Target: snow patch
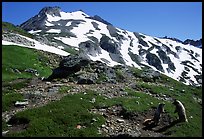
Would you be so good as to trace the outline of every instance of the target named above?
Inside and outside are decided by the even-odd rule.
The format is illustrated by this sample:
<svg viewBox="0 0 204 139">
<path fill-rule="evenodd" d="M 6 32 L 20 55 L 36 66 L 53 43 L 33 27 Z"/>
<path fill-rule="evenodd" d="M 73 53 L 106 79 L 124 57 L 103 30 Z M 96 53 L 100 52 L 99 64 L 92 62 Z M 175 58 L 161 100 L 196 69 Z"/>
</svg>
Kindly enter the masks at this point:
<svg viewBox="0 0 204 139">
<path fill-rule="evenodd" d="M 61 33 L 61 30 L 59 29 L 51 29 L 46 32 L 50 33 Z"/>
<path fill-rule="evenodd" d="M 51 22 L 46 21 L 45 24 L 47 26 L 54 26 L 54 24 L 49 23 Z"/>
<path fill-rule="evenodd" d="M 35 30 L 37 31 L 32 30 L 27 32 L 32 34 L 40 32 L 43 30 Z"/>
<path fill-rule="evenodd" d="M 103 62 L 102 58 L 103 59 L 107 59 L 105 60 L 109 61 L 109 63 L 105 63 L 108 65 L 112 67 L 116 65 L 121 65 L 121 64 L 112 60 L 108 52 L 102 49 L 101 50 L 101 54 L 99 54 L 95 57 L 90 55 L 87 56 L 89 56 L 91 60 L 95 61 L 99 60 L 97 61 L 102 61 Z"/>
<path fill-rule="evenodd" d="M 27 39 L 28 40 L 34 42 L 34 46 L 29 46 L 21 44 L 13 43 L 15 42 L 10 42 L 2 40 L 2 45 L 15 45 L 24 47 L 31 48 L 39 50 L 41 50 L 49 52 L 60 55 L 64 56 L 68 56 L 70 54 L 67 52 L 62 50 L 55 47 L 46 45 L 39 42 L 30 38 L 20 35 L 18 36 L 20 36 Z"/>
<path fill-rule="evenodd" d="M 85 42 L 85 41 L 89 40 L 87 37 L 83 36 L 78 38 L 72 37 L 68 38 L 64 37 L 55 37 L 53 38 L 61 41 L 66 44 L 76 47 L 79 47 L 79 45 L 81 42 Z"/>
</svg>

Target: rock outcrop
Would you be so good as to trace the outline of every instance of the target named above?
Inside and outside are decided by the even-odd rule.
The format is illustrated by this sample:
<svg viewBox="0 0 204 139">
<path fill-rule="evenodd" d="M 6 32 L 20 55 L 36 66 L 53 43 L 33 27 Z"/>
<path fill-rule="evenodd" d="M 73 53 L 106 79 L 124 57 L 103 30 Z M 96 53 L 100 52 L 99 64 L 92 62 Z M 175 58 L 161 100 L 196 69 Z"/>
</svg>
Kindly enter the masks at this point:
<svg viewBox="0 0 204 139">
<path fill-rule="evenodd" d="M 44 80 L 49 81 L 50 81 L 57 78 L 66 78 L 71 75 L 79 71 L 84 67 L 88 65 L 89 61 L 88 59 L 84 59 L 84 58 L 78 56 L 74 56 L 70 55 L 65 58 L 60 62 L 59 67 L 53 70 L 52 75 L 51 75 L 46 79 Z"/>
</svg>

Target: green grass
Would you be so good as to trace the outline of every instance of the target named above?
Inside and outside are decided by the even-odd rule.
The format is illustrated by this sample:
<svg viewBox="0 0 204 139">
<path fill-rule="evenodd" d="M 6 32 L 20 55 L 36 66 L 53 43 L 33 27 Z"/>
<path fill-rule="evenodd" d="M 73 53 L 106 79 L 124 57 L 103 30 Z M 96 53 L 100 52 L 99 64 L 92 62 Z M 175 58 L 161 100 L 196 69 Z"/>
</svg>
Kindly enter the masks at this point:
<svg viewBox="0 0 204 139">
<path fill-rule="evenodd" d="M 13 90 L 17 90 L 27 86 L 27 85 L 29 81 L 29 79 L 23 79 L 25 80 L 21 80 L 17 82 L 6 82 L 8 81 L 2 82 L 3 89 L 2 90 L 2 91 L 4 94 L 12 92 Z"/>
<path fill-rule="evenodd" d="M 2 22 L 2 31 L 7 31 L 20 34 L 24 36 L 26 36 L 32 38 L 33 38 L 33 35 L 18 27 L 17 27 L 14 25 L 10 23 L 6 22 Z"/>
<path fill-rule="evenodd" d="M 78 51 L 76 49 L 69 47 L 67 47 L 63 50 L 65 51 L 73 55 L 79 54 L 78 53 Z"/>
<path fill-rule="evenodd" d="M 59 93 L 67 93 L 67 91 L 72 89 L 72 87 L 71 86 L 67 86 L 63 85 L 65 86 L 61 86 L 59 90 Z"/>
<path fill-rule="evenodd" d="M 39 72 L 39 77 L 51 75 L 51 71 L 50 67 L 46 66 L 46 62 L 48 62 L 48 58 L 44 56 L 36 50 L 22 47 L 18 46 L 8 45 L 3 45 L 2 48 L 2 102 L 3 106 L 2 107 L 2 111 L 4 111 L 8 110 L 12 108 L 15 101 L 23 99 L 23 96 L 16 91 L 26 86 L 29 81 L 32 77 L 36 77 L 32 73 L 28 73 L 23 70 L 30 68 L 35 69 Z M 12 69 L 19 69 L 17 70 L 21 72 L 20 73 L 16 72 L 13 72 Z M 18 79 L 20 80 L 15 80 Z"/>
<path fill-rule="evenodd" d="M 194 95 L 199 98 L 202 98 L 202 88 L 200 87 L 194 87 L 185 85 L 174 80 L 169 78 L 167 81 L 165 77 L 166 82 L 164 83 L 168 86 L 164 86 L 153 84 L 149 84 L 145 82 L 137 82 L 137 86 L 141 88 L 145 88 L 149 90 L 151 93 L 156 94 L 163 94 L 171 96 L 171 97 L 179 100 L 182 102 L 186 109 L 186 114 L 189 122 L 187 123 L 181 123 L 172 127 L 166 131 L 164 132 L 167 133 L 171 133 L 171 136 L 176 137 L 182 136 L 187 137 L 191 137 L 195 136 L 198 137 L 202 136 L 202 106 L 193 99 L 193 95 Z M 169 102 L 165 101 L 165 109 L 170 115 L 172 117 L 175 119 L 179 116 L 175 113 L 174 114 L 175 106 Z M 146 101 L 149 102 L 152 98 L 148 98 Z M 160 79 L 160 82 L 164 82 L 164 80 Z M 169 89 L 173 87 L 173 91 L 169 90 Z M 183 93 L 182 90 L 186 90 Z M 141 107 L 145 107 L 144 105 Z M 144 102 L 143 104 L 145 104 L 145 101 Z M 194 118 L 189 118 L 192 117 Z"/>
<path fill-rule="evenodd" d="M 2 96 L 2 111 L 4 112 L 8 110 L 12 107 L 14 107 L 14 103 L 17 101 L 23 100 L 23 95 L 18 93 L 12 92 L 10 93 L 8 93 Z"/>
<path fill-rule="evenodd" d="M 116 74 L 116 79 L 119 81 L 124 81 L 125 77 L 124 76 L 124 72 L 123 74 L 122 70 L 118 69 L 117 68 L 115 72 Z"/>
<path fill-rule="evenodd" d="M 81 137 L 93 137 L 100 136 L 97 131 L 97 127 L 101 126 L 105 121 L 103 117 L 101 115 L 93 114 L 92 114 L 88 111 L 95 106 L 93 104 L 89 102 L 95 94 L 94 93 L 89 91 L 86 95 L 82 94 L 83 93 L 72 95 L 70 95 L 66 96 L 59 101 L 54 102 L 47 105 L 43 107 L 27 110 L 16 114 L 16 118 L 24 118 L 28 119 L 29 122 L 29 126 L 27 130 L 17 133 L 9 134 L 9 136 L 28 136 L 26 137 L 33 136 L 54 136 Z M 79 129 L 76 128 L 77 125 L 85 126 L 85 128 Z M 93 117 L 97 120 L 96 122 L 92 122 Z"/>
<path fill-rule="evenodd" d="M 107 74 L 101 73 L 97 75 L 99 76 L 96 82 L 97 83 L 99 84 L 100 83 L 107 81 L 108 79 L 106 75 Z"/>
<path fill-rule="evenodd" d="M 143 72 L 143 71 L 137 68 L 131 68 L 131 70 L 134 76 L 137 77 L 141 77 L 141 75 Z"/>
<path fill-rule="evenodd" d="M 40 57 L 40 53 L 39 53 L 33 49 L 25 48 L 18 46 L 4 46 L 3 44 L 2 49 L 2 80 L 5 81 L 10 81 L 19 78 L 30 78 L 34 76 L 34 75 L 30 73 L 24 72 L 24 70 L 30 68 L 35 69 L 39 72 L 40 76 L 48 76 L 51 74 L 51 70 L 49 67 L 45 66 L 45 62 L 47 61 L 40 62 L 38 58 Z M 17 69 L 22 73 L 13 72 L 12 69 Z"/>
<path fill-rule="evenodd" d="M 8 130 L 8 127 L 6 121 L 2 120 L 2 131 L 4 131 Z"/>
</svg>

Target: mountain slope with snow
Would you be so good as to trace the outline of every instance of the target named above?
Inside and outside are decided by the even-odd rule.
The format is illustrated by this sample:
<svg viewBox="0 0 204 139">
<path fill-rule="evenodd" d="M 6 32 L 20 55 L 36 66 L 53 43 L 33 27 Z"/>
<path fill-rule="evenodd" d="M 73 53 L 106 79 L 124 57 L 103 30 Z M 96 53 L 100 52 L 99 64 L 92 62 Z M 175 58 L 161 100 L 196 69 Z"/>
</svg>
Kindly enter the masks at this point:
<svg viewBox="0 0 204 139">
<path fill-rule="evenodd" d="M 52 47 L 63 49 L 65 50 L 70 49 L 77 51 L 80 55 L 91 59 L 95 61 L 98 60 L 103 62 L 110 66 L 113 66 L 119 64 L 133 66 L 139 68 L 149 67 L 186 84 L 195 85 L 202 85 L 202 49 L 193 46 L 189 44 L 185 44 L 169 39 L 153 37 L 141 33 L 128 31 L 114 26 L 97 15 L 93 17 L 88 15 L 82 11 L 68 12 L 64 12 L 58 7 L 44 7 L 37 15 L 20 25 L 20 27 L 37 37 L 39 42 L 39 38 L 43 38 L 47 40 Z M 37 42 L 34 41 L 37 46 Z"/>
</svg>

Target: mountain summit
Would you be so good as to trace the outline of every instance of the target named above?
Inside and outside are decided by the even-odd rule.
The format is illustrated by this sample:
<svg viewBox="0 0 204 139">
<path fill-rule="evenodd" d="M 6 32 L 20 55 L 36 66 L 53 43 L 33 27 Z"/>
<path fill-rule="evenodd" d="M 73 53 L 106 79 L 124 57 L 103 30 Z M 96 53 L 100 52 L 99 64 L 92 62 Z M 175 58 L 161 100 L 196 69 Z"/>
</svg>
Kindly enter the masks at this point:
<svg viewBox="0 0 204 139">
<path fill-rule="evenodd" d="M 150 68 L 166 75 L 174 79 L 189 85 L 202 85 L 202 49 L 195 47 L 190 43 L 185 44 L 181 42 L 167 38 L 159 38 L 147 35 L 137 32 L 131 32 L 114 26 L 99 16 L 90 16 L 82 11 L 64 12 L 58 7 L 45 7 L 35 16 L 20 25 L 21 28 L 34 35 L 37 41 L 41 40 L 41 43 L 45 43 L 50 46 L 58 48 L 71 54 L 76 54 L 77 52 L 80 56 L 85 57 L 94 61 L 100 61 L 110 66 L 118 65 L 131 66 L 141 69 L 146 69 Z"/>
<path fill-rule="evenodd" d="M 60 14 L 61 8 L 56 6 L 54 7 L 46 7 L 41 10 L 38 15 L 43 15 L 47 14 L 55 16 L 60 16 Z"/>
</svg>

